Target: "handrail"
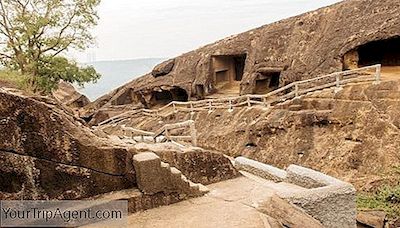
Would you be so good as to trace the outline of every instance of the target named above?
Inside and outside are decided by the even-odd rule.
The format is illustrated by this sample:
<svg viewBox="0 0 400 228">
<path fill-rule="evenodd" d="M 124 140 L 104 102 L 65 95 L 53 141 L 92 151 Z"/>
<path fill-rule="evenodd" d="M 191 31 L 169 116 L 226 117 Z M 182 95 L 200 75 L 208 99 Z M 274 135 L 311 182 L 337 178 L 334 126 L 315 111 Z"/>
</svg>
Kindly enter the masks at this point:
<svg viewBox="0 0 400 228">
<path fill-rule="evenodd" d="M 330 74 L 291 83 L 273 91 L 263 95 L 250 94 L 234 97 L 228 97 L 217 99 L 208 99 L 197 101 L 191 101 L 185 102 L 173 101 L 166 105 L 158 109 L 154 110 L 146 109 L 138 110 L 138 112 L 132 113 L 125 113 L 118 116 L 118 118 L 114 117 L 99 124 L 100 126 L 106 123 L 111 123 L 116 119 L 129 115 L 133 115 L 141 113 L 153 116 L 154 115 L 160 117 L 161 112 L 172 106 L 173 108 L 173 112 L 177 112 L 180 110 L 189 111 L 193 112 L 197 110 L 207 110 L 212 111 L 213 109 L 224 108 L 231 110 L 235 107 L 238 107 L 236 103 L 250 107 L 254 104 L 260 105 L 261 101 L 265 107 L 271 106 L 274 103 L 287 100 L 293 98 L 297 98 L 303 94 L 326 88 L 335 86 L 337 91 L 341 89 L 343 85 L 351 82 L 357 79 L 367 79 L 364 77 L 357 77 L 348 79 L 344 79 L 345 76 L 373 69 L 375 69 L 374 78 L 370 78 L 369 80 L 375 79 L 375 83 L 379 83 L 381 80 L 381 64 L 374 65 L 365 67 L 346 71 L 332 73 Z M 328 82 L 323 83 L 325 84 L 317 85 L 312 84 L 322 80 L 328 80 L 330 79 L 334 79 L 334 81 Z M 279 94 L 289 90 L 290 92 L 279 96 Z M 308 85 L 311 87 L 302 89 L 299 87 L 303 87 Z M 272 97 L 274 99 L 267 100 Z M 240 100 L 246 100 L 243 102 Z"/>
<path fill-rule="evenodd" d="M 166 142 L 167 141 L 173 141 L 177 140 L 184 141 L 191 141 L 191 142 L 193 146 L 197 146 L 197 135 L 195 127 L 195 122 L 191 120 L 183 122 L 172 124 L 167 124 L 155 132 L 150 132 L 136 129 L 122 125 L 121 127 L 124 137 L 128 135 L 133 138 L 137 136 L 141 138 L 141 142 L 145 142 L 145 137 L 151 137 L 153 142 L 155 143 L 157 142 L 157 138 L 163 136 Z M 177 136 L 171 135 L 171 130 L 185 128 L 189 127 L 190 132 L 190 136 Z"/>
</svg>

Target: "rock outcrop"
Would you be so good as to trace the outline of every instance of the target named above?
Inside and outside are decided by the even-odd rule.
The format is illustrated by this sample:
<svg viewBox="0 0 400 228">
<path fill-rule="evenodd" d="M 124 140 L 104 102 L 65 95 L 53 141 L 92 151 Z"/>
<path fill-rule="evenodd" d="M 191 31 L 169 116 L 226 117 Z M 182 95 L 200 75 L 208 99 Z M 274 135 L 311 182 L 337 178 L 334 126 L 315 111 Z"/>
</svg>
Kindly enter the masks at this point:
<svg viewBox="0 0 400 228">
<path fill-rule="evenodd" d="M 156 91 L 161 91 L 163 87 L 184 89 L 189 99 L 201 98 L 219 90 L 221 83 L 240 83 L 240 90 L 236 91 L 237 95 L 242 94 L 261 92 L 265 93 L 278 86 L 282 86 L 297 80 L 314 77 L 318 75 L 380 62 L 387 64 L 394 64 L 400 57 L 393 52 L 382 56 L 391 56 L 396 60 L 374 59 L 379 54 L 372 54 L 377 50 L 374 45 L 384 52 L 391 52 L 399 41 L 400 29 L 400 2 L 396 0 L 351 0 L 341 2 L 334 5 L 264 26 L 241 34 L 235 35 L 182 55 L 157 66 L 152 73 L 136 79 L 94 102 L 93 106 L 97 107 L 86 114 L 96 112 L 99 108 L 109 106 L 120 97 L 127 93 L 132 94 L 133 99 L 129 103 L 142 103 L 146 105 L 155 105 L 149 103 L 150 99 L 145 97 L 160 98 Z M 169 96 L 168 91 L 163 94 Z"/>
<path fill-rule="evenodd" d="M 79 93 L 74 87 L 74 86 L 66 82 L 61 81 L 58 85 L 58 88 L 52 94 L 55 99 L 62 104 L 70 108 L 76 109 L 81 108 L 89 104 L 90 100 L 84 95 Z"/>
<path fill-rule="evenodd" d="M 167 75 L 172 71 L 175 64 L 175 60 L 173 59 L 172 59 L 158 65 L 153 69 L 152 74 L 155 78 Z"/>
<path fill-rule="evenodd" d="M 131 162 L 132 156 L 128 150 L 96 136 L 78 120 L 63 110 L 57 105 L 33 98 L 5 92 L 0 92 L 0 170 L 1 174 L 0 199 L 79 199 L 111 191 L 129 188 L 136 186 L 134 169 Z"/>
</svg>

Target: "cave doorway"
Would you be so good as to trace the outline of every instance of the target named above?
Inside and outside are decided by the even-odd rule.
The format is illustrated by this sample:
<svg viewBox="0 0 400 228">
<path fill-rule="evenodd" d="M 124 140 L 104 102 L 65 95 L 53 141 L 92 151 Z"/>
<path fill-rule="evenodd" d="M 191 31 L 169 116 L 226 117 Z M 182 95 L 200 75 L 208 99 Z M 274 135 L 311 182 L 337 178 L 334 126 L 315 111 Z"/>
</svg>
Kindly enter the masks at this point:
<svg viewBox="0 0 400 228">
<path fill-rule="evenodd" d="M 173 87 L 172 89 L 166 90 L 163 89 L 159 91 L 154 91 L 152 94 L 152 106 L 160 105 L 164 105 L 168 104 L 173 101 L 179 101 L 184 102 L 188 101 L 189 95 L 188 97 L 187 91 L 183 89 L 178 87 Z"/>
<path fill-rule="evenodd" d="M 359 59 L 358 63 L 359 67 L 368 66 L 376 64 L 382 64 L 382 66 L 390 66 L 388 67 L 396 66 L 400 66 L 400 37 L 395 37 L 397 38 L 393 38 L 385 40 L 374 41 L 363 45 L 358 48 L 358 57 Z"/>
<path fill-rule="evenodd" d="M 156 91 L 154 94 L 155 102 L 158 104 L 167 104 L 173 101 L 172 93 L 170 91 L 166 90 L 162 90 L 161 92 Z"/>
<path fill-rule="evenodd" d="M 279 88 L 280 77 L 281 73 L 280 71 L 270 71 L 272 72 L 267 72 L 259 73 L 259 74 L 256 78 L 255 89 L 254 93 L 257 94 L 266 94 L 270 92 Z"/>
<path fill-rule="evenodd" d="M 362 45 L 346 53 L 343 57 L 343 70 L 349 70 L 378 64 L 382 64 L 382 77 L 393 77 L 397 78 L 400 73 L 400 37 L 394 37 L 389 39 L 373 41 Z"/>
<path fill-rule="evenodd" d="M 244 71 L 246 58 L 246 54 L 239 55 L 228 55 L 212 56 L 212 73 L 215 84 L 214 86 L 218 93 L 228 94 L 232 93 L 239 94 L 240 90 L 240 83 L 243 78 Z"/>
</svg>

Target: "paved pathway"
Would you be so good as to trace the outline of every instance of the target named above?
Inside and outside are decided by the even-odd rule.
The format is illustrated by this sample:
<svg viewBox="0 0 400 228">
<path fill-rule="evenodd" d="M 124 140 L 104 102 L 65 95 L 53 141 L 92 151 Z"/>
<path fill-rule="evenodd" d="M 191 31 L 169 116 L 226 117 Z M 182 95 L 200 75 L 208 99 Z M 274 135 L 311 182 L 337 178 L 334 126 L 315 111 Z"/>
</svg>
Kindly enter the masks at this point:
<svg viewBox="0 0 400 228">
<path fill-rule="evenodd" d="M 216 227 L 223 228 L 239 227 L 244 228 L 259 228 L 270 227 L 269 223 L 268 216 L 257 211 L 255 207 L 258 203 L 270 197 L 277 191 L 295 190 L 301 188 L 288 184 L 278 184 L 247 174 L 247 177 L 241 177 L 207 186 L 211 189 L 209 194 L 203 197 L 192 199 L 172 205 L 158 208 L 134 214 L 128 218 L 129 227 L 142 228 L 188 228 L 192 227 L 201 228 L 212 228 Z"/>
</svg>

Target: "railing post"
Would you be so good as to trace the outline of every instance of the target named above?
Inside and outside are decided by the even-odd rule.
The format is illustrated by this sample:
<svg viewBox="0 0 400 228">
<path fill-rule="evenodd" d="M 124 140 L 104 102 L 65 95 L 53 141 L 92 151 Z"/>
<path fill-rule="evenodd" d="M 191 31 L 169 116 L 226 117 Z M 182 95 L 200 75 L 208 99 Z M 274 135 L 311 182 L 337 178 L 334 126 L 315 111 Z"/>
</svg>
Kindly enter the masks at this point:
<svg viewBox="0 0 400 228">
<path fill-rule="evenodd" d="M 209 112 L 213 111 L 212 110 L 212 101 L 210 99 L 209 104 Z"/>
<path fill-rule="evenodd" d="M 251 106 L 251 99 L 248 95 L 247 100 L 247 104 L 250 109 Z"/>
<path fill-rule="evenodd" d="M 144 135 L 141 135 L 141 140 L 143 144 L 145 142 L 145 138 Z"/>
<path fill-rule="evenodd" d="M 295 98 L 298 98 L 299 96 L 299 85 L 297 82 L 295 85 Z"/>
<path fill-rule="evenodd" d="M 171 103 L 173 104 L 173 112 L 176 113 L 177 113 L 176 104 L 175 103 Z"/>
<path fill-rule="evenodd" d="M 264 97 L 263 100 L 264 108 L 268 108 L 266 109 L 270 108 L 271 104 L 269 102 L 268 104 L 267 97 Z"/>
<path fill-rule="evenodd" d="M 379 84 L 381 81 L 381 66 L 380 64 L 376 66 L 375 79 L 374 85 L 375 84 Z"/>
<path fill-rule="evenodd" d="M 190 108 L 192 115 L 194 112 L 194 106 L 192 102 L 190 104 Z"/>
<path fill-rule="evenodd" d="M 165 135 L 164 133 L 166 139 L 169 141 L 171 141 L 170 138 L 169 130 L 167 128 L 165 131 Z"/>
<path fill-rule="evenodd" d="M 193 121 L 190 125 L 190 134 L 192 141 L 192 145 L 196 147 L 197 145 L 197 134 L 194 122 Z"/>
<path fill-rule="evenodd" d="M 338 75 L 340 74 L 336 75 L 336 84 L 335 93 L 336 93 L 342 90 L 344 88 L 341 87 L 340 80 L 340 75 Z"/>
<path fill-rule="evenodd" d="M 233 100 L 229 99 L 229 107 L 228 111 L 231 112 L 233 111 L 232 101 Z"/>
</svg>

